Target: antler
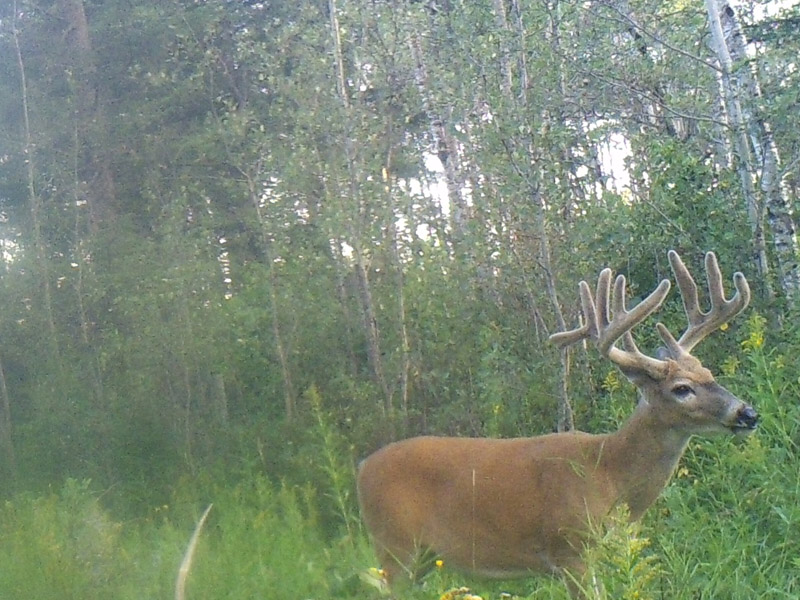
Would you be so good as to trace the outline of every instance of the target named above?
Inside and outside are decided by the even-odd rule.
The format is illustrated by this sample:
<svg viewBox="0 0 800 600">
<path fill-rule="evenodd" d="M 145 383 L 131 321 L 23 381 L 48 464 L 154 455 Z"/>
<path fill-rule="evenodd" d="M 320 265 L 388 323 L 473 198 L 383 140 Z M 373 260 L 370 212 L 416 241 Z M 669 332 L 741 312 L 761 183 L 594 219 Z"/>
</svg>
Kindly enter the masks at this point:
<svg viewBox="0 0 800 600">
<path fill-rule="evenodd" d="M 580 281 L 579 288 L 584 324 L 575 329 L 550 335 L 550 340 L 561 347 L 586 339 L 592 339 L 602 354 L 623 368 L 642 370 L 653 375 L 663 374 L 667 366 L 665 361 L 645 355 L 638 350 L 631 334 L 632 329 L 660 307 L 670 288 L 669 280 L 663 280 L 649 296 L 629 311 L 625 306 L 626 281 L 623 275 L 619 275 L 615 281 L 612 306 L 613 318 L 609 316 L 611 270 L 607 268 L 600 273 L 594 299 L 586 281 Z M 670 250 L 668 256 L 680 290 L 688 323 L 687 329 L 677 341 L 662 323 L 656 323 L 659 333 L 673 358 L 690 353 L 693 348 L 709 334 L 730 320 L 748 305 L 750 297 L 749 286 L 742 272 L 735 272 L 733 279 L 736 292 L 730 300 L 725 299 L 721 274 L 715 254 L 708 251 L 705 258 L 711 309 L 705 313 L 699 308 L 697 285 L 677 253 Z M 623 340 L 624 349 L 617 348 L 615 344 L 619 339 Z"/>
<path fill-rule="evenodd" d="M 705 253 L 705 261 L 711 309 L 704 314 L 699 306 L 697 285 L 678 254 L 671 249 L 668 256 L 680 290 L 689 326 L 677 342 L 669 331 L 661 323 L 657 325 L 660 334 L 672 355 L 676 357 L 683 353 L 690 353 L 695 346 L 712 332 L 729 321 L 748 305 L 750 298 L 750 288 L 742 272 L 734 272 L 733 281 L 736 292 L 730 300 L 725 299 L 721 272 L 714 252 Z"/>
<path fill-rule="evenodd" d="M 580 281 L 579 288 L 584 324 L 575 329 L 550 335 L 551 341 L 562 347 L 584 339 L 593 339 L 600 353 L 622 368 L 642 370 L 655 375 L 662 374 L 667 366 L 665 362 L 645 355 L 639 351 L 634 342 L 630 331 L 661 306 L 671 286 L 668 280 L 663 280 L 649 296 L 630 310 L 626 310 L 625 301 L 626 281 L 623 275 L 617 276 L 614 287 L 612 312 L 614 318 L 610 318 L 609 310 L 611 297 L 611 270 L 607 268 L 600 273 L 594 299 L 588 284 L 584 281 Z M 620 338 L 623 338 L 624 350 L 614 346 Z"/>
</svg>

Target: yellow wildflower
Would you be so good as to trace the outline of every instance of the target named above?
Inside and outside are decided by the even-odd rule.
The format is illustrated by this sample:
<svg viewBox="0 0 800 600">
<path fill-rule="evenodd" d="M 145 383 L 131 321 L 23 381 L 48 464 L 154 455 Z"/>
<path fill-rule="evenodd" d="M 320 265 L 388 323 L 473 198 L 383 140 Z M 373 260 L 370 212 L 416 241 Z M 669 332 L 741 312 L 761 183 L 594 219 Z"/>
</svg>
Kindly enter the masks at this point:
<svg viewBox="0 0 800 600">
<path fill-rule="evenodd" d="M 749 336 L 742 344 L 743 348 L 754 350 L 763 347 L 764 341 L 764 335 L 762 331 L 752 331 Z"/>
<path fill-rule="evenodd" d="M 439 600 L 482 600 L 481 596 L 473 595 L 467 587 L 462 587 L 458 588 L 454 588 L 441 595 Z"/>
<path fill-rule="evenodd" d="M 384 570 L 376 567 L 370 567 L 364 572 L 358 574 L 360 579 L 367 584 L 377 589 L 382 593 L 389 592 Z"/>
<path fill-rule="evenodd" d="M 616 370 L 611 370 L 604 379 L 602 385 L 603 389 L 610 393 L 614 392 L 620 388 L 620 380 Z"/>
</svg>

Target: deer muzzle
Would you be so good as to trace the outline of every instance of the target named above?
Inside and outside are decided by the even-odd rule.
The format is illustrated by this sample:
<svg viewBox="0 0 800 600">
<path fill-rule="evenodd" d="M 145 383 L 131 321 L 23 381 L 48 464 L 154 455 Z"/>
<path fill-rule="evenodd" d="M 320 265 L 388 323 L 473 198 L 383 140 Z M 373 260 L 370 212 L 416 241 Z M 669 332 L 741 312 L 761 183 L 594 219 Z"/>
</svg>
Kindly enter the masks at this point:
<svg viewBox="0 0 800 600">
<path fill-rule="evenodd" d="M 749 434 L 757 428 L 759 416 L 753 407 L 745 404 L 737 411 L 735 424 L 731 428 L 734 433 L 739 434 Z"/>
</svg>

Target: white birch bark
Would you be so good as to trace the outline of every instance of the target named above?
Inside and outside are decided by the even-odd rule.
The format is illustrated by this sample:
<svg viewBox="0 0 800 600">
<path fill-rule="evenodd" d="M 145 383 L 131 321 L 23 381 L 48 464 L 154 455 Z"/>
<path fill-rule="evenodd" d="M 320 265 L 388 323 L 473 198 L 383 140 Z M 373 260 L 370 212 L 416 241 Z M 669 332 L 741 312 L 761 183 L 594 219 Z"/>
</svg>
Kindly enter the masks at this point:
<svg viewBox="0 0 800 600">
<path fill-rule="evenodd" d="M 368 275 L 368 258 L 364 250 L 357 227 L 350 224 L 351 243 L 355 262 L 355 271 L 357 288 L 362 307 L 362 316 L 366 335 L 368 355 L 374 378 L 383 395 L 382 409 L 383 415 L 388 417 L 393 414 L 393 404 L 392 393 L 387 381 L 383 364 L 379 326 Z M 348 121 L 352 119 L 352 108 L 347 89 L 339 21 L 336 0 L 329 0 L 330 23 L 333 40 L 333 50 L 336 68 L 337 92 L 347 115 Z M 349 195 L 358 205 L 359 217 L 362 211 L 364 201 L 357 182 L 363 180 L 357 167 L 353 136 L 347 134 L 344 146 L 348 172 Z"/>
<path fill-rule="evenodd" d="M 747 41 L 734 8 L 728 0 L 708 0 L 716 3 L 724 43 L 729 53 L 734 69 L 731 75 L 731 81 L 739 90 L 743 117 L 760 173 L 758 184 L 766 213 L 767 224 L 772 234 L 774 250 L 778 265 L 781 290 L 791 301 L 796 300 L 800 289 L 800 267 L 798 263 L 798 245 L 795 221 L 788 192 L 782 185 L 780 177 L 780 157 L 774 138 L 771 125 L 759 112 L 758 108 L 762 95 L 757 75 L 749 60 L 747 53 Z"/>
<path fill-rule="evenodd" d="M 452 111 L 437 105 L 431 90 L 424 54 L 418 35 L 413 35 L 409 41 L 413 58 L 416 66 L 415 73 L 416 82 L 429 123 L 429 129 L 434 144 L 435 152 L 444 167 L 446 188 L 450 209 L 450 216 L 453 237 L 456 243 L 463 238 L 467 228 L 468 214 L 468 208 L 463 191 L 465 178 L 460 167 L 460 154 L 458 146 L 452 135 L 448 132 L 445 115 Z"/>
<path fill-rule="evenodd" d="M 740 179 L 752 232 L 752 241 L 755 249 L 758 278 L 764 285 L 766 294 L 770 297 L 774 295 L 770 280 L 763 223 L 763 207 L 757 194 L 754 180 L 756 171 L 741 103 L 740 91 L 733 79 L 733 60 L 727 46 L 721 22 L 718 0 L 705 0 L 711 32 L 711 43 L 720 67 L 720 79 L 728 121 L 733 137 L 732 141 L 737 171 Z"/>
</svg>

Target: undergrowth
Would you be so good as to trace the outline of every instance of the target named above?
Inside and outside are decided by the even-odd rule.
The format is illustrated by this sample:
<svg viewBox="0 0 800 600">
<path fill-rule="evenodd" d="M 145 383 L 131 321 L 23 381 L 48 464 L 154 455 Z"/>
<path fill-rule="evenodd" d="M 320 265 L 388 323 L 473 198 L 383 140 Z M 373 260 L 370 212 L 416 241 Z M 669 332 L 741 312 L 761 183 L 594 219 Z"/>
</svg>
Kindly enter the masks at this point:
<svg viewBox="0 0 800 600">
<path fill-rule="evenodd" d="M 386 596 L 378 587 L 377 564 L 358 520 L 353 488 L 354 470 L 345 438 L 327 417 L 316 389 L 307 393 L 315 422 L 310 434 L 317 439 L 318 476 L 306 486 L 275 482 L 254 470 L 237 478 L 206 476 L 176 480 L 170 501 L 128 521 L 114 516 L 104 506 L 104 494 L 88 481 L 69 480 L 44 495 L 18 494 L 0 506 L 0 596 L 7 600 L 172 598 L 178 567 L 201 509 L 212 501 L 214 506 L 200 540 L 188 580 L 187 599 L 301 598 L 379 599 Z M 580 583 L 591 599 L 783 599 L 800 597 L 800 480 L 797 474 L 800 423 L 798 370 L 789 356 L 764 347 L 764 321 L 751 318 L 741 361 L 725 361 L 722 370 L 726 385 L 753 404 L 762 416 L 760 431 L 744 440 L 729 438 L 693 438 L 672 482 L 639 524 L 629 524 L 623 514 L 606 522 L 595 533 L 595 546 L 587 553 L 588 577 Z M 499 583 L 477 580 L 449 570 L 441 561 L 420 586 L 397 594 L 397 599 L 465 600 L 469 598 L 568 599 L 565 582 L 545 576 Z"/>
</svg>

